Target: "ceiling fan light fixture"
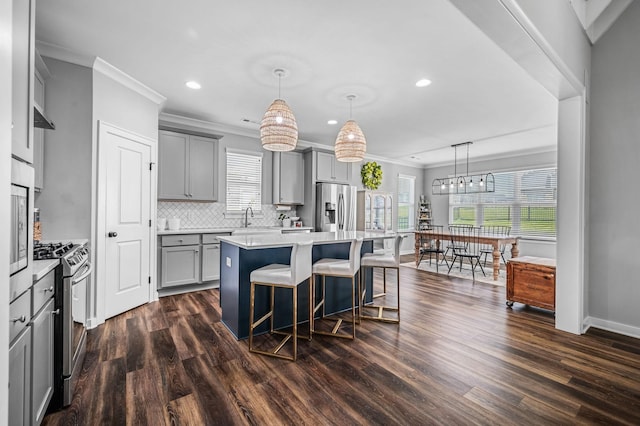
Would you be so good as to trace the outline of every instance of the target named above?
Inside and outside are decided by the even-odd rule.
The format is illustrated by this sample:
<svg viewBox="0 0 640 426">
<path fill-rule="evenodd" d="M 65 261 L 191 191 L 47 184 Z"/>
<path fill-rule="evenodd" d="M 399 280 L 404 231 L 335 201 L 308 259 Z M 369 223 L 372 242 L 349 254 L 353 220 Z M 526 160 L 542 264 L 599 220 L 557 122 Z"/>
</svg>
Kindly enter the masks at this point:
<svg viewBox="0 0 640 426">
<path fill-rule="evenodd" d="M 363 160 L 366 152 L 366 139 L 361 129 L 355 120 L 351 119 L 351 110 L 352 102 L 356 95 L 350 95 L 346 97 L 350 104 L 350 119 L 343 125 L 338 134 L 334 147 L 336 159 L 342 162 L 357 162 Z"/>
<path fill-rule="evenodd" d="M 298 129 L 296 120 L 292 111 L 285 101 L 280 98 L 280 80 L 285 75 L 285 71 L 281 69 L 277 69 L 273 72 L 278 78 L 278 99 L 274 100 L 265 113 L 262 119 L 260 127 L 260 138 L 264 149 L 271 151 L 290 151 L 296 148 L 298 137 Z"/>
</svg>

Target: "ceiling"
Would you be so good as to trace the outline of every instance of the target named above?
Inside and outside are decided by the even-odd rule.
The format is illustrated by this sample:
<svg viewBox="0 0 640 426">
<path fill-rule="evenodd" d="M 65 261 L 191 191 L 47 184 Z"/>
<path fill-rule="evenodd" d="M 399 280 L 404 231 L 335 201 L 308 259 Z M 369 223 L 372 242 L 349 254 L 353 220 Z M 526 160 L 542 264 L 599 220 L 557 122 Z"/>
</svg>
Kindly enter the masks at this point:
<svg viewBox="0 0 640 426">
<path fill-rule="evenodd" d="M 37 41 L 62 47 L 80 54 L 100 57 L 167 98 L 162 111 L 258 133 L 259 123 L 267 107 L 278 96 L 278 80 L 272 71 L 284 67 L 290 74 L 281 80 L 281 97 L 287 101 L 297 118 L 300 140 L 332 147 L 340 127 L 350 116 L 347 95 L 355 94 L 351 113 L 366 135 L 368 155 L 376 158 L 428 166 L 453 161 L 453 144 L 471 140 L 470 161 L 493 156 L 556 149 L 557 100 L 479 30 L 447 0 L 404 0 L 398 8 L 398 2 L 372 2 L 365 0 L 307 2 L 291 0 L 206 1 L 128 0 L 93 1 L 57 0 L 37 3 L 36 34 Z M 187 89 L 184 82 L 196 79 L 203 87 L 199 90 Z M 417 88 L 414 83 L 423 77 L 432 80 L 430 87 Z M 338 125 L 327 125 L 329 119 L 338 120 Z"/>
</svg>

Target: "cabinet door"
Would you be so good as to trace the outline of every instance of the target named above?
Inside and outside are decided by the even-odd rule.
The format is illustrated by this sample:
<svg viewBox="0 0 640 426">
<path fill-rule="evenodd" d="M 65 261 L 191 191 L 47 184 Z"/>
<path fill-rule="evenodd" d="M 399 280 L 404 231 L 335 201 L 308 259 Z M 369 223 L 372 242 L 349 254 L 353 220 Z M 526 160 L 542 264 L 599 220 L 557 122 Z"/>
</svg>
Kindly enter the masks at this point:
<svg viewBox="0 0 640 426">
<path fill-rule="evenodd" d="M 31 369 L 31 327 L 27 327 L 23 334 L 9 347 L 9 425 L 30 425 Z"/>
<path fill-rule="evenodd" d="M 390 193 L 386 196 L 385 207 L 385 231 L 391 231 L 393 227 L 393 197 Z"/>
<path fill-rule="evenodd" d="M 372 207 L 372 223 L 371 230 L 375 231 L 379 231 L 384 230 L 384 226 L 385 200 L 386 197 L 382 194 L 373 194 L 372 199 L 373 206 Z"/>
<path fill-rule="evenodd" d="M 335 180 L 333 171 L 334 155 L 329 153 L 321 152 L 316 152 L 316 180 L 321 181 L 326 181 L 330 182 Z"/>
<path fill-rule="evenodd" d="M 32 407 L 31 412 L 32 424 L 40 424 L 45 414 L 53 393 L 53 384 L 54 374 L 53 370 L 54 352 L 54 317 L 52 312 L 54 308 L 54 300 L 52 298 L 32 321 L 32 345 L 33 351 L 32 374 Z"/>
<path fill-rule="evenodd" d="M 187 187 L 188 180 L 187 171 L 188 141 L 188 135 L 165 131 L 159 131 L 158 172 L 158 198 L 163 199 L 184 200 L 189 199 Z"/>
<path fill-rule="evenodd" d="M 162 288 L 182 285 L 196 283 L 200 281 L 200 253 L 199 246 L 177 246 L 175 247 L 166 247 L 162 248 L 161 271 L 161 286 Z"/>
<path fill-rule="evenodd" d="M 216 174 L 218 173 L 218 165 L 216 164 L 217 140 L 209 138 L 194 136 L 189 136 L 189 154 L 188 169 L 189 173 L 188 198 L 192 200 L 205 201 L 215 201 L 217 198 Z"/>
<path fill-rule="evenodd" d="M 371 194 L 367 192 L 364 197 L 365 201 L 364 203 L 365 225 L 365 229 L 363 230 L 370 230 L 371 228 Z"/>
<path fill-rule="evenodd" d="M 33 114 L 32 98 L 33 90 L 34 38 L 33 25 L 34 9 L 30 0 L 13 0 L 12 35 L 13 48 L 12 53 L 12 92 L 11 96 L 12 102 L 12 154 L 29 163 L 33 162 L 32 130 Z"/>
<path fill-rule="evenodd" d="M 349 183 L 350 181 L 351 167 L 351 163 L 338 161 L 334 156 L 334 174 L 333 174 L 335 182 L 345 183 Z"/>
<path fill-rule="evenodd" d="M 278 199 L 273 199 L 274 203 L 293 204 L 303 205 L 304 201 L 304 162 L 302 154 L 294 152 L 283 152 L 278 155 L 280 155 L 280 161 L 278 170 L 274 170 L 274 173 L 279 173 L 279 190 Z"/>
<path fill-rule="evenodd" d="M 208 245 L 202 245 L 202 280 L 203 282 L 207 281 L 220 280 L 220 244 L 210 244 Z"/>
</svg>

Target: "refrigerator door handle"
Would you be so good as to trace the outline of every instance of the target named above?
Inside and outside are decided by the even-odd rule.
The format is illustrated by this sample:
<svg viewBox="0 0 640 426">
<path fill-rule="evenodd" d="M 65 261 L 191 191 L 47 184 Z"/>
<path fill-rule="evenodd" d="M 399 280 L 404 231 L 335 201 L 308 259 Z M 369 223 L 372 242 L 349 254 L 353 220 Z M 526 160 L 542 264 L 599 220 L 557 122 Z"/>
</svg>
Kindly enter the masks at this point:
<svg viewBox="0 0 640 426">
<path fill-rule="evenodd" d="M 342 193 L 340 193 L 338 199 L 338 228 L 339 230 L 343 230 L 344 224 L 344 197 Z"/>
</svg>

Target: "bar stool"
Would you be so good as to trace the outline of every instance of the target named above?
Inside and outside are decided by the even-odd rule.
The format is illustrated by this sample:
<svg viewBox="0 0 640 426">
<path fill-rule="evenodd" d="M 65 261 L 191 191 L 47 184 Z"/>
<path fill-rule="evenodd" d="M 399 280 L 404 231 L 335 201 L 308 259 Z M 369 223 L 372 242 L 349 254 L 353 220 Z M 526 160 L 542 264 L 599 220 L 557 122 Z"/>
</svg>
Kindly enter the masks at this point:
<svg viewBox="0 0 640 426">
<path fill-rule="evenodd" d="M 351 241 L 349 259 L 339 259 L 327 258 L 321 259 L 313 264 L 312 272 L 311 287 L 312 301 L 310 313 L 310 325 L 311 335 L 318 334 L 351 339 L 355 339 L 356 321 L 355 308 L 356 310 L 355 295 L 359 293 L 359 286 L 356 281 L 355 276 L 358 272 L 360 267 L 360 253 L 363 241 L 362 237 Z M 335 325 L 330 332 L 315 330 L 315 314 L 321 307 L 322 311 L 321 318 L 325 317 L 325 280 L 326 276 L 351 278 L 351 289 L 352 301 L 351 305 L 352 325 L 352 331 L 351 335 L 337 333 L 344 320 L 338 319 Z M 315 294 L 315 275 L 322 275 L 322 298 L 316 305 Z"/>
<path fill-rule="evenodd" d="M 360 304 L 361 308 L 359 311 L 361 318 L 386 322 L 399 323 L 400 319 L 400 277 L 399 273 L 400 257 L 400 246 L 402 241 L 407 235 L 397 235 L 395 239 L 394 250 L 394 254 L 383 254 L 365 253 L 361 259 L 361 267 L 362 269 L 360 277 L 361 281 Z M 391 306 L 370 304 L 366 305 L 364 303 L 366 292 L 365 284 L 366 274 L 366 268 L 371 268 L 373 274 L 373 268 L 383 268 L 383 293 L 373 294 L 372 300 L 387 295 L 386 269 L 395 269 L 397 272 L 397 279 L 396 288 L 397 302 L 396 306 Z M 397 311 L 397 318 L 383 317 L 383 311 Z M 377 316 L 369 316 L 362 313 L 368 309 L 378 309 Z"/>
<path fill-rule="evenodd" d="M 295 361 L 297 357 L 297 290 L 299 285 L 311 277 L 312 265 L 312 241 L 295 243 L 291 252 L 290 265 L 276 264 L 267 265 L 251 272 L 250 277 L 251 286 L 250 290 L 249 347 L 250 352 Z M 292 288 L 292 317 L 293 328 L 292 333 L 287 333 L 274 329 L 274 289 L 276 288 Z M 269 352 L 254 348 L 253 342 L 254 338 L 254 329 L 270 318 L 270 334 L 281 334 L 285 336 L 275 348 Z M 256 286 L 265 286 L 270 288 L 270 310 L 254 323 L 255 290 Z M 293 356 L 282 355 L 278 353 L 291 338 L 293 342 Z M 310 332 L 309 339 L 312 337 Z M 309 288 L 311 292 L 311 283 Z"/>
</svg>

